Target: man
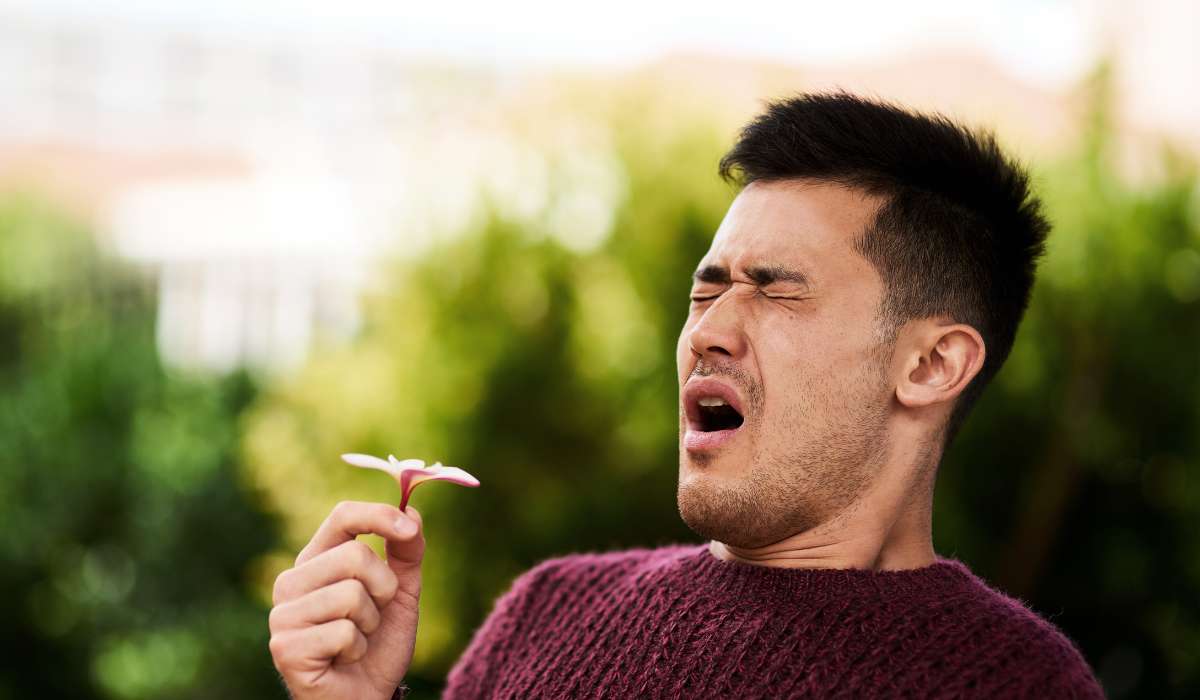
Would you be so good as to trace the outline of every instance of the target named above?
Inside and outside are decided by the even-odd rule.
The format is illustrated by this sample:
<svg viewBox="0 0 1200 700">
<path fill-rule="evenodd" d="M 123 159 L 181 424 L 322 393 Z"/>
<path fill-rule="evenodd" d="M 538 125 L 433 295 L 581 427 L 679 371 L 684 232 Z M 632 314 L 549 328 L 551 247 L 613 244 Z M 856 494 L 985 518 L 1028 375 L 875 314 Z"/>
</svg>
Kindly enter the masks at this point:
<svg viewBox="0 0 1200 700">
<path fill-rule="evenodd" d="M 720 165 L 721 176 L 743 185 L 695 273 L 688 318 L 679 338 L 680 458 L 677 498 L 680 516 L 708 544 L 574 555 L 546 561 L 519 577 L 494 608 L 447 679 L 446 698 L 950 696 L 1103 697 L 1098 682 L 1075 646 L 1055 627 L 931 548 L 931 501 L 940 456 L 1013 345 L 1048 229 L 1022 170 L 999 151 L 992 138 L 948 121 L 839 93 L 806 95 L 773 103 L 747 127 Z M 397 693 L 414 648 L 423 546 L 419 513 L 379 504 L 341 503 L 276 584 L 270 650 L 296 698 L 386 698 Z M 370 531 L 389 541 L 386 565 L 353 537 Z"/>
</svg>

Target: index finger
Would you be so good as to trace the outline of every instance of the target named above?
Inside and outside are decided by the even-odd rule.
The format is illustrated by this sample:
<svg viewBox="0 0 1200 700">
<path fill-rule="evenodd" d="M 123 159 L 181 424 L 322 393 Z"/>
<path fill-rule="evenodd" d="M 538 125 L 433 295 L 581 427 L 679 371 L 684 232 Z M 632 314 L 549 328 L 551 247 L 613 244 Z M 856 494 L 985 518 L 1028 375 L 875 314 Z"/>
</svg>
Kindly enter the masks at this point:
<svg viewBox="0 0 1200 700">
<path fill-rule="evenodd" d="M 314 557 L 345 542 L 355 539 L 360 534 L 376 534 L 390 541 L 405 543 L 415 538 L 419 531 L 419 524 L 396 507 L 383 503 L 352 501 L 342 501 L 336 505 L 309 542 L 298 555 L 294 565 L 299 566 Z M 402 519 L 418 525 L 406 533 L 396 530 L 396 522 Z"/>
</svg>

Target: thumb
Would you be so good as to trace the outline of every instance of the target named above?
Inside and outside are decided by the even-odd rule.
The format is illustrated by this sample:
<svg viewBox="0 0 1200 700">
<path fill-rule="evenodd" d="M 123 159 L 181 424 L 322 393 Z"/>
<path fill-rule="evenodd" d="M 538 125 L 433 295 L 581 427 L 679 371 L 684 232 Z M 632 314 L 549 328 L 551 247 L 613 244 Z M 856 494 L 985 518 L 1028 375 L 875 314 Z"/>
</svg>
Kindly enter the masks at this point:
<svg viewBox="0 0 1200 700">
<path fill-rule="evenodd" d="M 425 546 L 421 516 L 411 505 L 401 513 L 397 508 L 398 519 L 392 534 L 385 538 L 387 564 L 397 577 L 399 586 L 393 600 L 380 608 L 380 625 L 370 637 L 370 648 L 363 662 L 368 675 L 381 679 L 380 686 L 394 688 L 400 683 L 408 670 L 415 648 L 421 589 L 421 565 Z"/>
<path fill-rule="evenodd" d="M 401 584 L 405 583 L 402 576 L 411 576 L 414 569 L 418 569 L 423 558 L 425 544 L 422 517 L 415 507 L 408 505 L 398 518 L 394 526 L 395 533 L 386 538 L 387 563 L 394 573 L 401 577 Z"/>
</svg>

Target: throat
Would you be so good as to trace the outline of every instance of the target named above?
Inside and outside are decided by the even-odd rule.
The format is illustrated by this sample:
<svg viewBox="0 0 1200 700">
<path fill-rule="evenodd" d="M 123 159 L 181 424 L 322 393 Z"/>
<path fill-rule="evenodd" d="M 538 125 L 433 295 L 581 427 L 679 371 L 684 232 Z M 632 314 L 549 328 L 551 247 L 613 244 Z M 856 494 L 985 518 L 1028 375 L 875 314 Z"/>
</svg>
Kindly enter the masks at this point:
<svg viewBox="0 0 1200 700">
<path fill-rule="evenodd" d="M 877 571 L 905 570 L 922 568 L 938 562 L 931 537 L 931 514 L 927 503 L 890 502 L 876 491 L 874 499 L 869 495 L 831 518 L 815 526 L 761 546 L 744 546 L 713 540 L 709 544 L 709 550 L 714 558 L 767 567 L 815 569 L 857 569 Z"/>
</svg>

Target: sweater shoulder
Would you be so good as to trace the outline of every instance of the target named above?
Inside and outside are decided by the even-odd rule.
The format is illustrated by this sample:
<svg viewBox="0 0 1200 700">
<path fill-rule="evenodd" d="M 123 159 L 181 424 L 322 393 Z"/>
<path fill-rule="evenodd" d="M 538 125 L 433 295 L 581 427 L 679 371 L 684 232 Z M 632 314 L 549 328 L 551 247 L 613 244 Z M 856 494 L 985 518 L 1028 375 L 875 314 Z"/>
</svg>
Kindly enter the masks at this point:
<svg viewBox="0 0 1200 700">
<path fill-rule="evenodd" d="M 1054 690 L 1054 696 L 1090 698 L 1104 696 L 1093 672 L 1077 645 L 1058 627 L 1047 618 L 1034 611 L 1029 604 L 994 587 L 971 573 L 966 591 L 968 595 L 955 623 L 967 626 L 959 640 L 978 639 L 981 663 L 979 683 L 984 687 L 990 687 L 998 692 L 1040 689 Z M 1015 684 L 1025 688 L 1010 687 Z"/>
<path fill-rule="evenodd" d="M 573 553 L 544 559 L 517 576 L 496 602 L 496 608 L 505 610 L 527 607 L 550 591 L 568 591 L 581 588 L 595 588 L 626 576 L 636 576 L 671 564 L 699 549 L 701 545 L 672 544 L 659 547 Z"/>
<path fill-rule="evenodd" d="M 582 552 L 550 558 L 535 565 L 528 573 L 535 576 L 550 576 L 550 578 L 560 578 L 592 573 L 604 573 L 618 575 L 640 572 L 644 570 L 666 566 L 696 552 L 703 545 L 672 544 L 651 548 L 640 548 L 619 550 Z"/>
<path fill-rule="evenodd" d="M 998 589 L 972 575 L 973 580 L 967 589 L 978 623 L 986 623 L 994 631 L 990 637 L 993 641 L 1017 647 L 1025 647 L 1037 652 L 1058 652 L 1078 655 L 1077 647 L 1064 632 L 1046 617 L 1033 610 L 1030 604 Z"/>
<path fill-rule="evenodd" d="M 579 552 L 554 557 L 541 561 L 517 579 L 526 579 L 528 583 L 561 583 L 586 581 L 597 583 L 606 580 L 635 576 L 672 565 L 688 555 L 693 554 L 704 545 L 684 544 L 670 544 L 652 548 L 633 548 L 616 550 Z"/>
</svg>

